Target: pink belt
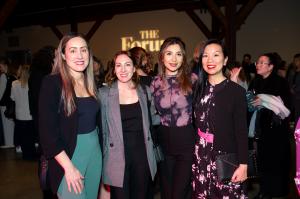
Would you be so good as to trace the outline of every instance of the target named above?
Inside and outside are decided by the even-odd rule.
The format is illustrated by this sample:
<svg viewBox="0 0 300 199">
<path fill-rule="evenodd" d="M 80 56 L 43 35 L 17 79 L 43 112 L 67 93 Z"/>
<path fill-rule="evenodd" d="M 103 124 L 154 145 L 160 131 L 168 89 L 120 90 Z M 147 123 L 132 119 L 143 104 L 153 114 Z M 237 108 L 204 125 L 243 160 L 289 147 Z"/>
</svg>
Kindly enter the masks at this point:
<svg viewBox="0 0 300 199">
<path fill-rule="evenodd" d="M 198 135 L 205 140 L 205 141 L 209 143 L 213 143 L 214 137 L 214 135 L 210 133 L 206 133 L 202 132 L 198 127 Z"/>
</svg>

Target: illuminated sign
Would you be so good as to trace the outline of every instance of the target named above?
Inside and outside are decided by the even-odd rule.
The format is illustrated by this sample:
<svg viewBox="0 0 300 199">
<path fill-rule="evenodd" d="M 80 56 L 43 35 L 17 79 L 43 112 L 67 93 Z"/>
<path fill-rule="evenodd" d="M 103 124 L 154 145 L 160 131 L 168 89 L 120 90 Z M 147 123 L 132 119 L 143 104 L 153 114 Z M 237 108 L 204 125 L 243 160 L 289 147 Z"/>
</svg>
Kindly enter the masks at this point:
<svg viewBox="0 0 300 199">
<path fill-rule="evenodd" d="M 155 52 L 159 51 L 161 45 L 164 41 L 159 38 L 159 30 L 140 30 L 139 32 L 140 36 L 140 40 L 135 40 L 134 37 L 130 36 L 126 37 L 121 37 L 122 45 L 122 50 L 127 50 L 136 46 L 144 48 L 146 51 Z"/>
</svg>

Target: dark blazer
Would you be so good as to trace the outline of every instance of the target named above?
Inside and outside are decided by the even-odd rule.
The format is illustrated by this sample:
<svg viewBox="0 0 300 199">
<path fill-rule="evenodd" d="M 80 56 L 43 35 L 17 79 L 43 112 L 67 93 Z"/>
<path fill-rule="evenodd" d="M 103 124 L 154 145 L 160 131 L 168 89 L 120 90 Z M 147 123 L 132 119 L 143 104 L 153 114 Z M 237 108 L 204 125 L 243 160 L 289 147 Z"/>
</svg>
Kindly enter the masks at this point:
<svg viewBox="0 0 300 199">
<path fill-rule="evenodd" d="M 215 98 L 215 106 L 213 106 L 212 111 L 213 131 L 215 135 L 214 138 L 214 147 L 217 151 L 221 151 L 231 153 L 237 153 L 238 157 L 239 163 L 243 164 L 247 164 L 248 158 L 248 135 L 246 115 L 247 115 L 247 109 L 245 89 L 233 82 L 229 80 L 224 80 L 228 82 L 220 90 L 216 91 Z"/>
<path fill-rule="evenodd" d="M 40 141 L 43 153 L 49 161 L 49 173 L 48 173 L 50 184 L 51 190 L 56 193 L 64 175 L 64 171 L 63 169 L 54 158 L 57 155 L 64 150 L 71 160 L 76 146 L 77 137 L 78 119 L 78 115 L 77 111 L 68 117 L 64 114 L 63 105 L 61 99 L 61 89 L 62 81 L 59 75 L 47 75 L 43 80 L 40 92 L 39 101 L 39 127 Z M 97 118 L 99 130 L 101 128 L 101 119 Z"/>
</svg>

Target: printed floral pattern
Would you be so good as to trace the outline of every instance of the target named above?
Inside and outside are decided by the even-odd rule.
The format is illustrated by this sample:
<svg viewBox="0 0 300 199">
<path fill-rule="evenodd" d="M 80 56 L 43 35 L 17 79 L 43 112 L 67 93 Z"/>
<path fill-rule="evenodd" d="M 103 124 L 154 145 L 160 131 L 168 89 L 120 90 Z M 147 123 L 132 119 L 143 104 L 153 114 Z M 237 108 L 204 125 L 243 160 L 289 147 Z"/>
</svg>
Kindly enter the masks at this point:
<svg viewBox="0 0 300 199">
<path fill-rule="evenodd" d="M 240 184 L 235 183 L 231 183 L 225 184 L 218 181 L 217 176 L 215 157 L 216 152 L 215 152 L 213 147 L 213 143 L 209 143 L 204 139 L 198 136 L 197 139 L 194 152 L 194 158 L 192 168 L 192 183 L 193 193 L 192 198 L 195 199 L 246 199 L 248 198 L 244 193 Z M 215 106 L 214 99 L 214 95 L 219 86 L 223 86 L 226 84 L 227 80 L 215 86 L 209 85 L 206 88 L 204 97 L 201 100 L 199 106 L 195 108 L 194 114 L 196 127 L 200 129 L 203 132 L 209 132 L 213 133 L 213 126 L 210 127 L 209 117 L 210 109 Z"/>
<path fill-rule="evenodd" d="M 157 75 L 153 80 L 150 87 L 152 94 L 153 94 L 155 106 L 161 117 L 161 124 L 165 126 L 173 127 L 178 126 L 185 126 L 192 123 L 192 94 L 184 95 L 179 86 L 176 76 L 169 76 L 164 79 Z M 197 77 L 194 73 L 191 78 L 193 84 L 196 81 Z"/>
</svg>

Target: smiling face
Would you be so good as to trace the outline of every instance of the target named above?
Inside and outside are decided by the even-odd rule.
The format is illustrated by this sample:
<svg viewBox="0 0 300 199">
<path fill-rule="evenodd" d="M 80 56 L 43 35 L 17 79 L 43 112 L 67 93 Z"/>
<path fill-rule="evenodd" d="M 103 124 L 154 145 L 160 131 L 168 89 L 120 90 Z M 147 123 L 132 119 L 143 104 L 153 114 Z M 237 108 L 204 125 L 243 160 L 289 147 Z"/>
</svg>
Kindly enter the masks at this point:
<svg viewBox="0 0 300 199">
<path fill-rule="evenodd" d="M 203 69 L 207 72 L 208 76 L 223 76 L 222 70 L 224 65 L 226 65 L 228 57 L 224 57 L 224 54 L 222 48 L 219 44 L 211 43 L 213 44 L 208 44 L 205 48 L 202 57 L 202 61 Z"/>
<path fill-rule="evenodd" d="M 88 47 L 86 42 L 83 38 L 79 37 L 74 37 L 67 42 L 66 45 L 63 56 L 64 61 L 65 60 L 68 67 L 72 76 L 83 72 L 87 67 L 89 63 L 89 52 Z"/>
<path fill-rule="evenodd" d="M 136 69 L 135 68 L 133 64 L 133 61 L 125 54 L 121 54 L 117 56 L 115 60 L 114 70 L 119 82 L 124 83 L 130 83 L 132 80 L 133 75 Z"/>
<path fill-rule="evenodd" d="M 260 56 L 257 62 L 256 61 L 256 66 L 257 74 L 261 75 L 264 78 L 268 77 L 272 72 L 273 68 L 273 64 L 270 64 L 270 61 L 268 57 L 266 56 Z"/>
<path fill-rule="evenodd" d="M 177 44 L 173 44 L 165 48 L 162 59 L 162 63 L 164 64 L 165 68 L 165 74 L 168 75 L 175 75 L 177 74 L 179 69 L 182 65 L 183 61 L 183 53 L 179 45 Z"/>
</svg>

